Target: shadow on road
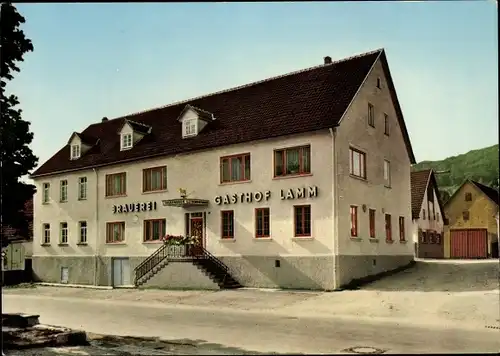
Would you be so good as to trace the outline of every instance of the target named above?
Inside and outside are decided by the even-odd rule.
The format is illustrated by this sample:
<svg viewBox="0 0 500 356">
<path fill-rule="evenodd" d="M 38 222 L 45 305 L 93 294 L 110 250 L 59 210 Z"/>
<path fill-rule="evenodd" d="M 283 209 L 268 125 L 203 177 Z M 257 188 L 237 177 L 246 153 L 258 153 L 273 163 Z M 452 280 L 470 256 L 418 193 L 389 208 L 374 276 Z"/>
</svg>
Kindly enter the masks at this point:
<svg viewBox="0 0 500 356">
<path fill-rule="evenodd" d="M 434 292 L 440 291 L 451 292 L 485 291 L 498 290 L 500 281 L 500 265 L 498 260 L 474 261 L 426 260 L 428 261 L 417 261 L 415 265 L 405 270 L 395 274 L 359 287 L 359 289 L 367 290 L 386 291 L 411 291 Z"/>
</svg>

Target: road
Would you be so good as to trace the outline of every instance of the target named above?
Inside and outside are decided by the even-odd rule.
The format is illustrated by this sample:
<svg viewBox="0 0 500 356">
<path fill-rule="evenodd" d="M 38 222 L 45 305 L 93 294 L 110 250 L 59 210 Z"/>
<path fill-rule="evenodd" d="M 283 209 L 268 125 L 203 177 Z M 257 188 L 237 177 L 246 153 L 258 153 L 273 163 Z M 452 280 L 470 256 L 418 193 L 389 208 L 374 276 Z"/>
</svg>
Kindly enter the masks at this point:
<svg viewBox="0 0 500 356">
<path fill-rule="evenodd" d="M 388 353 L 462 353 L 466 352 L 483 353 L 500 351 L 500 343 L 499 330 L 481 329 L 455 329 L 439 327 L 419 327 L 391 322 L 347 320 L 334 317 L 289 317 L 282 315 L 241 311 L 201 310 L 192 307 L 184 308 L 177 305 L 148 305 L 122 301 L 71 298 L 13 294 L 3 294 L 3 312 L 19 312 L 39 314 L 42 323 L 82 329 L 88 332 L 126 336 L 155 336 L 164 339 L 200 343 L 210 343 L 215 351 L 230 347 L 245 351 L 285 353 L 339 353 L 348 348 L 357 346 L 372 347 L 384 350 Z"/>
</svg>

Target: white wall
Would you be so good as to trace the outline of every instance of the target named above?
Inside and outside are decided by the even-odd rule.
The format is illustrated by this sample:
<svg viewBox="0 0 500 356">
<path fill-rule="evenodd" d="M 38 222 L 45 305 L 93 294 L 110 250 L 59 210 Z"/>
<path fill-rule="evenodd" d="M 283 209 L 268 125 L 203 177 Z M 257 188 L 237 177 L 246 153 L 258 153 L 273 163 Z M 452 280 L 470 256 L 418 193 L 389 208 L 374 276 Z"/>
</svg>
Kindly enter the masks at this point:
<svg viewBox="0 0 500 356">
<path fill-rule="evenodd" d="M 158 243 L 143 243 L 143 219 L 165 218 L 167 222 L 167 233 L 184 235 L 185 231 L 185 209 L 162 206 L 161 200 L 179 198 L 178 188 L 186 188 L 190 198 L 211 200 L 208 207 L 188 210 L 192 212 L 207 211 L 206 243 L 208 250 L 217 255 L 305 255 L 332 254 L 333 248 L 332 207 L 331 203 L 332 185 L 331 154 L 324 154 L 332 151 L 332 141 L 329 131 L 325 131 L 290 137 L 225 147 L 209 151 L 141 161 L 121 166 L 117 165 L 98 169 L 98 178 L 92 170 L 49 178 L 39 178 L 35 180 L 38 192 L 35 197 L 34 240 L 34 255 L 90 255 L 95 254 L 113 256 L 147 256 L 159 247 Z M 273 179 L 273 149 L 311 144 L 311 176 Z M 279 195 L 280 189 L 300 188 L 309 186 L 318 186 L 318 196 L 309 200 L 312 211 L 312 239 L 293 239 L 293 205 L 306 203 L 308 199 L 292 200 L 281 200 Z M 220 184 L 220 156 L 251 152 L 251 182 Z M 142 193 L 142 169 L 167 165 L 168 191 L 153 193 Z M 268 202 L 239 203 L 232 205 L 215 205 L 214 198 L 219 195 L 262 191 L 270 190 L 272 195 Z M 271 241 L 254 239 L 254 208 L 269 207 L 271 214 Z M 127 196 L 116 198 L 105 198 L 105 175 L 127 171 Z M 126 238 L 124 244 L 105 244 L 105 222 L 126 221 Z M 235 241 L 224 241 L 220 239 L 221 229 L 220 210 L 234 210 L 235 224 Z M 112 205 L 156 201 L 158 210 L 148 212 L 113 214 Z M 60 221 L 67 221 L 70 229 L 68 247 L 57 246 L 59 235 L 59 225 Z M 88 220 L 88 246 L 77 246 L 79 220 Z M 77 200 L 78 176 L 88 176 L 88 199 L 81 202 Z M 41 247 L 43 223 L 52 223 L 52 243 L 50 247 Z M 60 179 L 68 179 L 68 203 L 59 203 L 59 183 Z M 51 182 L 51 204 L 41 204 L 43 182 Z M 96 179 L 98 179 L 98 202 L 95 193 Z M 134 215 L 138 215 L 138 222 L 134 221 Z"/>
<path fill-rule="evenodd" d="M 440 208 L 438 201 L 438 193 L 431 184 L 427 188 L 424 195 L 420 210 L 420 218 L 414 221 L 414 227 L 412 236 L 414 242 L 418 242 L 418 229 L 425 230 L 433 230 L 441 234 L 444 232 L 443 212 Z M 434 207 L 436 214 L 436 220 L 432 219 L 432 215 L 433 214 L 429 215 L 429 211 L 433 212 L 429 208 L 427 196 L 427 189 L 432 189 L 433 193 L 433 201 Z M 425 219 L 423 219 L 423 210 L 425 210 Z"/>
<path fill-rule="evenodd" d="M 338 129 L 336 142 L 337 164 L 337 177 L 339 192 L 339 216 L 338 220 L 339 238 L 339 255 L 413 255 L 413 248 L 411 242 L 411 206 L 410 161 L 406 147 L 380 61 L 378 61 L 346 114 Z M 366 166 L 367 180 L 351 177 L 349 173 L 349 151 L 350 145 L 366 153 Z M 350 239 L 350 205 L 358 205 L 358 239 Z M 375 225 L 377 242 L 369 239 L 369 208 L 376 209 L 376 221 Z M 385 230 L 385 213 L 392 215 L 392 235 L 394 243 L 386 243 Z M 384 159 L 390 160 L 391 168 L 391 188 L 384 187 Z M 399 243 L 399 216 L 405 217 L 405 235 L 408 243 Z M 375 107 L 375 128 L 369 126 L 367 120 L 369 102 Z M 390 136 L 384 135 L 384 113 L 389 114 L 390 126 Z M 381 78 L 382 90 L 376 87 L 377 76 Z M 367 207 L 366 212 L 361 209 L 364 203 Z"/>
</svg>

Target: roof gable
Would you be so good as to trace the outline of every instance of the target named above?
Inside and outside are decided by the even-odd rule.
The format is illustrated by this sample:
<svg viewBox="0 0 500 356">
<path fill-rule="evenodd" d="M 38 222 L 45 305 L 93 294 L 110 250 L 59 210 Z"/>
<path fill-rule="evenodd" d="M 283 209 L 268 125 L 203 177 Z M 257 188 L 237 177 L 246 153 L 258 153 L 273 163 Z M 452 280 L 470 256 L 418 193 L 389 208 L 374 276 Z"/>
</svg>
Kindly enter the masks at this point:
<svg viewBox="0 0 500 356">
<path fill-rule="evenodd" d="M 426 170 L 416 171 L 411 171 L 411 195 L 412 215 L 412 219 L 418 219 L 419 217 L 423 199 L 427 190 L 429 183 L 432 170 L 427 168 Z"/>
<path fill-rule="evenodd" d="M 469 184 L 477 189 L 480 193 L 484 195 L 491 201 L 498 206 L 499 204 L 499 193 L 496 189 L 487 186 L 476 181 L 470 179 L 466 179 L 455 191 L 447 201 L 445 205 L 446 206 L 450 205 L 459 194 L 459 193 L 465 185 Z"/>
<path fill-rule="evenodd" d="M 99 138 L 100 143 L 78 161 L 69 161 L 68 147 L 62 149 L 53 156 L 33 173 L 32 177 L 65 172 L 166 155 L 171 155 L 198 150 L 326 129 L 336 126 L 352 101 L 373 65 L 384 50 L 377 50 L 328 64 L 322 65 L 228 90 L 200 97 L 163 107 L 91 125 L 84 130 L 83 134 Z M 217 118 L 192 140 L 182 140 L 182 124 L 177 121 L 186 105 L 211 114 Z M 138 142 L 132 150 L 120 151 L 120 139 L 117 133 L 127 119 L 151 127 L 150 133 Z"/>
</svg>

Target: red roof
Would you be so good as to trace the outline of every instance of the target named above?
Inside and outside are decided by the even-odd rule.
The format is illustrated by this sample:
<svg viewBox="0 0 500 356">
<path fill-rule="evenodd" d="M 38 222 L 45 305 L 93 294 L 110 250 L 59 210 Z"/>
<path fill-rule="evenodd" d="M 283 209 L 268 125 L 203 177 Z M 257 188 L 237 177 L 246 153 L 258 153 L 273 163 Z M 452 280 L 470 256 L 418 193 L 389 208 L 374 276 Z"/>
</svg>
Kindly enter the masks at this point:
<svg viewBox="0 0 500 356">
<path fill-rule="evenodd" d="M 70 160 L 70 148 L 67 144 L 33 173 L 32 177 L 60 172 L 76 170 L 159 156 L 172 155 L 190 151 L 206 149 L 287 135 L 309 132 L 333 127 L 337 125 L 376 61 L 380 57 L 385 71 L 411 161 L 415 161 L 388 67 L 385 52 L 381 49 L 328 64 L 322 65 L 213 94 L 184 101 L 183 102 L 90 125 L 82 132 L 83 136 L 96 139 L 97 143 L 78 160 Z M 187 139 L 182 139 L 181 124 L 177 119 L 187 104 L 200 110 L 214 115 L 214 119 L 197 136 Z M 130 150 L 120 151 L 120 142 L 118 131 L 126 119 L 151 127 L 151 131 Z"/>
<path fill-rule="evenodd" d="M 434 172 L 432 169 L 424 169 L 426 170 L 414 171 L 411 172 L 411 187 L 412 219 L 419 219 L 420 211 L 425 194 L 428 187 L 434 187 L 437 196 L 437 200 L 442 214 L 444 214 L 443 204 L 438 190 L 438 187 Z M 443 221 L 446 221 L 446 216 L 442 215 Z"/>
</svg>

